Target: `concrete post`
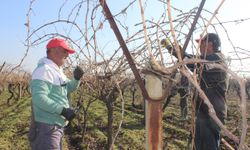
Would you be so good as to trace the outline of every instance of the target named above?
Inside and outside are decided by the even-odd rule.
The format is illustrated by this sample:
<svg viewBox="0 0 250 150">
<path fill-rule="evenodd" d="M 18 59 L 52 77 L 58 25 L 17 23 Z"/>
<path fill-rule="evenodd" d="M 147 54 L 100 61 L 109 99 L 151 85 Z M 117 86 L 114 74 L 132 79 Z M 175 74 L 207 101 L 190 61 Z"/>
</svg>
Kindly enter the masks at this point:
<svg viewBox="0 0 250 150">
<path fill-rule="evenodd" d="M 151 75 L 145 75 L 145 86 L 150 98 L 153 100 L 146 100 L 146 107 L 145 111 L 146 119 L 146 150 L 161 150 L 162 148 L 162 101 L 158 99 L 162 98 L 163 94 L 162 89 L 162 82 L 160 78 L 154 75 L 149 74 Z"/>
</svg>

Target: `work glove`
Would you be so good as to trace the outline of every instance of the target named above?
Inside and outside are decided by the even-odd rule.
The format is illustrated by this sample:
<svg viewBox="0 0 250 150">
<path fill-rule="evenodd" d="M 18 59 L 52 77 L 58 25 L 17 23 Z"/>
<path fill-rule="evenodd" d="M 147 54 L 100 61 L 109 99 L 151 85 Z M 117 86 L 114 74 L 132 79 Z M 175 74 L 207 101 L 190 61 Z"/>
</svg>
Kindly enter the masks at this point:
<svg viewBox="0 0 250 150">
<path fill-rule="evenodd" d="M 74 119 L 76 115 L 76 113 L 75 109 L 71 108 L 66 108 L 64 107 L 61 113 L 61 115 L 65 117 L 66 120 L 70 121 Z"/>
<path fill-rule="evenodd" d="M 173 47 L 169 39 L 167 38 L 163 39 L 162 39 L 160 43 L 162 47 L 163 47 L 170 51 L 174 48 Z"/>
<path fill-rule="evenodd" d="M 175 48 L 174 47 L 168 38 L 164 39 L 161 40 L 161 45 L 167 49 L 169 53 L 176 57 L 177 59 L 177 54 Z M 181 45 L 178 45 L 181 52 L 181 57 L 184 58 L 184 51 L 183 53 Z"/>
<path fill-rule="evenodd" d="M 77 66 L 74 71 L 73 73 L 74 77 L 76 80 L 81 80 L 79 79 L 83 76 L 84 72 L 81 67 Z"/>
</svg>

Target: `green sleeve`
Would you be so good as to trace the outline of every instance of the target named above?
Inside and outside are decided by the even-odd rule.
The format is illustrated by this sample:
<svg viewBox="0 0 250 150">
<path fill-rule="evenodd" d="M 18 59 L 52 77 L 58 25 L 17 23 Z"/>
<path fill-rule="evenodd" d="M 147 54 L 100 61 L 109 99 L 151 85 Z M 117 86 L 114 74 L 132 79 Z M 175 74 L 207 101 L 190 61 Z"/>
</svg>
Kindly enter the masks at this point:
<svg viewBox="0 0 250 150">
<path fill-rule="evenodd" d="M 52 85 L 48 85 L 50 84 L 44 81 L 40 80 L 35 79 L 37 80 L 32 80 L 31 82 L 32 100 L 33 105 L 40 108 L 41 109 L 50 113 L 55 113 L 60 114 L 63 108 L 63 106 L 61 106 L 54 102 L 49 96 L 50 91 L 52 87 Z"/>
<path fill-rule="evenodd" d="M 80 83 L 80 81 L 74 79 L 70 80 L 67 84 L 67 86 L 68 94 L 72 92 L 77 89 Z"/>
</svg>

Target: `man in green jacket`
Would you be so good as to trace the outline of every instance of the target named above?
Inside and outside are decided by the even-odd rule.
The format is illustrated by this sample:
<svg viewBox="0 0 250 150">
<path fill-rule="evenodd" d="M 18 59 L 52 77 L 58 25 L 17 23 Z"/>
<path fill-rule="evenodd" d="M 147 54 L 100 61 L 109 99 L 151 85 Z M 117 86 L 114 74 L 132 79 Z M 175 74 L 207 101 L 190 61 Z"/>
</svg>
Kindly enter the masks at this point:
<svg viewBox="0 0 250 150">
<path fill-rule="evenodd" d="M 32 95 L 32 119 L 29 134 L 29 139 L 31 146 L 32 150 L 37 150 L 62 149 L 63 128 L 77 115 L 74 109 L 70 107 L 70 103 L 68 99 L 68 94 L 74 91 L 79 85 L 80 79 L 83 75 L 83 71 L 80 67 L 76 67 L 74 71 L 74 79 L 70 80 L 66 77 L 63 71 L 62 67 L 66 61 L 67 57 L 76 51 L 72 50 L 63 39 L 55 38 L 48 42 L 47 46 L 47 57 L 42 58 L 38 63 L 37 68 L 33 71 L 32 75 L 32 79 L 30 84 Z"/>
</svg>

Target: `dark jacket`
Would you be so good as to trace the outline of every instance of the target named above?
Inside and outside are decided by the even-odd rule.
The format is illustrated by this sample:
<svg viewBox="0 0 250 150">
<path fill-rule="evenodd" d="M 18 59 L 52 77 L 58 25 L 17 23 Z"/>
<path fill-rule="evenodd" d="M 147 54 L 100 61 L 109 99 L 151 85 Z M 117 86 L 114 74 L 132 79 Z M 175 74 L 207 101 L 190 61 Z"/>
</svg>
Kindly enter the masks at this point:
<svg viewBox="0 0 250 150">
<path fill-rule="evenodd" d="M 201 88 L 209 99 L 215 110 L 217 115 L 223 123 L 227 112 L 225 95 L 227 90 L 227 74 L 224 70 L 217 68 L 216 69 L 212 63 L 207 63 L 202 65 L 198 65 L 200 70 L 201 70 L 199 75 L 200 77 L 200 84 Z M 226 66 L 225 59 L 222 53 L 218 52 L 217 52 L 210 55 L 206 56 L 205 60 L 212 61 L 219 64 Z M 202 99 L 199 97 L 197 100 L 197 104 L 196 106 L 198 114 L 200 112 L 206 114 L 208 114 L 208 107 L 204 104 Z M 189 63 L 188 67 L 192 70 L 194 69 L 194 65 Z"/>
</svg>

